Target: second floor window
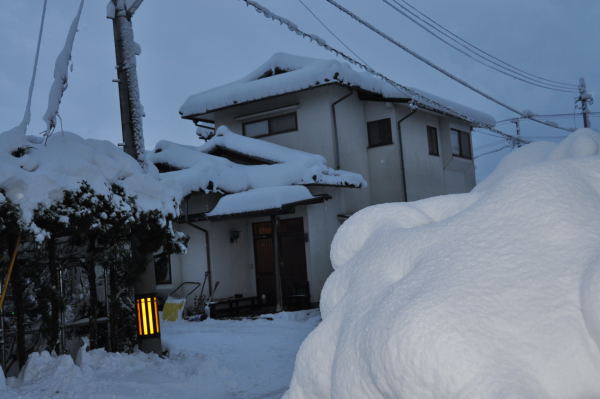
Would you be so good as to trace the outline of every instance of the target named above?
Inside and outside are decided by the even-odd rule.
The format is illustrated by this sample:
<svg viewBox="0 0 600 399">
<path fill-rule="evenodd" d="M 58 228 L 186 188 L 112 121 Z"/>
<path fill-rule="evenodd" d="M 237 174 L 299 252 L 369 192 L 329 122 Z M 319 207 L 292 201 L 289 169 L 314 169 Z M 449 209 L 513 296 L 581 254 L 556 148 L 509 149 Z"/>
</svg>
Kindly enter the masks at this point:
<svg viewBox="0 0 600 399">
<path fill-rule="evenodd" d="M 391 126 L 391 122 L 390 118 L 373 121 L 367 123 L 368 141 L 369 147 L 381 146 L 391 144 L 393 143 L 392 138 Z"/>
<path fill-rule="evenodd" d="M 427 126 L 427 135 L 428 141 L 429 155 L 439 156 L 438 136 L 437 132 L 437 128 L 431 126 Z"/>
<path fill-rule="evenodd" d="M 455 129 L 451 129 L 451 142 L 452 154 L 455 156 L 464 158 L 468 159 L 472 159 L 471 138 L 469 133 Z"/>
<path fill-rule="evenodd" d="M 297 130 L 297 115 L 295 112 L 287 114 L 275 116 L 264 119 L 247 122 L 243 123 L 243 132 L 245 136 L 252 137 L 260 137 L 293 131 Z"/>
</svg>

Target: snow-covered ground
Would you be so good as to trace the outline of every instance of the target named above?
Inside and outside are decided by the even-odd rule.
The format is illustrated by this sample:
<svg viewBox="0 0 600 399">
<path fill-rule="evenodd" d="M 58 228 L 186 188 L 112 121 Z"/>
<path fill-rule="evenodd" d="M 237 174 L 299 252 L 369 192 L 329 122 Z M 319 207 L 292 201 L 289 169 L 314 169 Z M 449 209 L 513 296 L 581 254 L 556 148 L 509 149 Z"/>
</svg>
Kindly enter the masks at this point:
<svg viewBox="0 0 600 399">
<path fill-rule="evenodd" d="M 259 399 L 280 398 L 288 387 L 297 350 L 305 337 L 321 320 L 317 310 L 266 315 L 256 320 L 209 320 L 202 322 L 163 322 L 163 343 L 170 349 L 170 356 L 164 360 L 155 355 L 137 353 L 132 355 L 109 353 L 99 350 L 84 353 L 80 360 L 81 367 L 73 363 L 70 356 L 52 357 L 47 353 L 32 355 L 24 372 L 19 379 L 8 379 L 8 391 L 0 391 L 0 398 L 40 399 L 45 398 L 148 398 Z"/>
</svg>

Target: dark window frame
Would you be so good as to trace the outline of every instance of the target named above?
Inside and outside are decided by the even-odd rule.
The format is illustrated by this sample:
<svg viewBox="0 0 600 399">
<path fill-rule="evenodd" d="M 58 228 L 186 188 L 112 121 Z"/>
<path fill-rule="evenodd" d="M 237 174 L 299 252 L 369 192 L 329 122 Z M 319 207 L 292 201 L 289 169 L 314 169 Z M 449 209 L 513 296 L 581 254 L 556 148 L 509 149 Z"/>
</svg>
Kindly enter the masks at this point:
<svg viewBox="0 0 600 399">
<path fill-rule="evenodd" d="M 243 135 L 248 137 L 257 138 L 265 137 L 280 134 L 296 131 L 298 130 L 298 121 L 297 112 L 291 112 L 283 114 L 276 115 L 259 119 L 243 122 L 242 127 Z M 274 119 L 291 116 L 289 115 L 293 115 L 294 119 L 294 127 L 286 130 L 273 132 L 272 129 L 272 120 Z M 246 125 L 251 124 L 267 121 L 268 128 L 268 133 L 256 136 L 247 136 L 246 131 Z"/>
<path fill-rule="evenodd" d="M 457 134 L 459 146 L 459 152 L 458 154 L 454 152 L 454 149 L 452 149 L 452 156 L 470 160 L 474 159 L 473 158 L 472 144 L 471 137 L 471 133 L 457 129 L 450 129 L 452 136 L 453 132 Z"/>
<path fill-rule="evenodd" d="M 440 156 L 439 147 L 438 129 L 436 127 L 427 125 L 427 135 L 428 147 L 429 155 L 434 156 Z"/>
<path fill-rule="evenodd" d="M 155 267 L 155 274 L 156 284 L 159 285 L 167 285 L 172 284 L 173 281 L 172 270 L 171 255 L 167 255 L 159 254 L 154 257 Z M 160 260 L 162 256 L 164 256 L 166 260 L 166 265 L 168 269 L 168 279 L 159 281 L 157 273 L 156 263 Z"/>
<path fill-rule="evenodd" d="M 393 136 L 391 118 L 384 118 L 367 122 L 368 148 L 371 148 L 389 145 L 393 145 Z M 373 142 L 371 132 L 368 126 L 372 126 L 376 123 L 379 129 L 381 125 L 386 122 L 386 128 L 389 128 L 387 137 L 386 137 L 380 142 Z"/>
</svg>

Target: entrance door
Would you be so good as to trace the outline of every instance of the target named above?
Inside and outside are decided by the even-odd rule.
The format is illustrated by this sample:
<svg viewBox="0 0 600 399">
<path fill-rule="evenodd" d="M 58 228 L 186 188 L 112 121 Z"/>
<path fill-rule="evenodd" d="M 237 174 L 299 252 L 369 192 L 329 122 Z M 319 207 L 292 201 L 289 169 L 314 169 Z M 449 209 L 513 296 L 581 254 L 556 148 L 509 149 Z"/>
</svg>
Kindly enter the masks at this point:
<svg viewBox="0 0 600 399">
<path fill-rule="evenodd" d="M 286 309 L 302 308 L 310 305 L 310 297 L 306 266 L 305 245 L 305 238 L 302 218 L 280 220 L 278 230 L 279 258 L 282 280 L 283 304 Z M 276 304 L 275 272 L 273 258 L 273 230 L 270 222 L 253 223 L 256 272 L 257 292 L 259 299 L 264 293 L 266 300 L 266 304 L 272 306 Z"/>
</svg>

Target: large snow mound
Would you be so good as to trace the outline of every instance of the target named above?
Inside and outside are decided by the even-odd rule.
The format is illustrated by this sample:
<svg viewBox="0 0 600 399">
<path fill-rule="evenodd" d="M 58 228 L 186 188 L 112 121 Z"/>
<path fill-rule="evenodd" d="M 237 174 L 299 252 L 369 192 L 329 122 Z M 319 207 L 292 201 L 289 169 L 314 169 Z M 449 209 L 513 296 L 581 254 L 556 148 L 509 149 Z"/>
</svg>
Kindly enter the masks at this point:
<svg viewBox="0 0 600 399">
<path fill-rule="evenodd" d="M 491 176 L 471 193 L 438 197 L 411 203 L 393 203 L 369 207 L 351 217 L 340 228 L 332 244 L 331 257 L 335 270 L 325 284 L 321 305 L 323 321 L 305 341 L 296 359 L 295 372 L 286 399 L 324 398 L 459 398 L 463 399 L 550 398 L 562 399 L 600 397 L 600 196 L 600 133 L 581 129 L 559 144 L 544 143 L 528 145 L 508 156 Z"/>
<path fill-rule="evenodd" d="M 411 88 L 411 92 L 402 90 L 366 72 L 360 72 L 352 68 L 348 63 L 330 59 L 320 59 L 305 57 L 284 53 L 276 53 L 270 59 L 240 80 L 190 96 L 180 108 L 180 114 L 184 117 L 191 117 L 208 113 L 222 108 L 329 84 L 335 83 L 364 90 L 391 100 L 397 99 L 410 100 L 417 106 L 438 111 L 447 112 L 451 110 L 454 116 L 467 118 L 476 123 L 486 126 L 495 126 L 495 119 L 491 116 L 475 109 Z"/>
<path fill-rule="evenodd" d="M 11 201 L 20 207 L 24 221 L 29 222 L 35 209 L 41 204 L 48 206 L 63 199 L 64 190 L 76 190 L 84 180 L 98 193 L 107 194 L 111 185 L 116 184 L 124 188 L 127 194 L 137 197 L 137 204 L 140 210 L 151 210 L 155 209 L 174 214 L 178 212 L 179 199 L 167 181 L 161 181 L 156 169 L 145 172 L 135 160 L 113 144 L 104 140 L 85 139 L 73 133 L 56 133 L 44 140 L 39 137 L 25 135 L 10 131 L 0 134 L 0 188 Z"/>
</svg>

